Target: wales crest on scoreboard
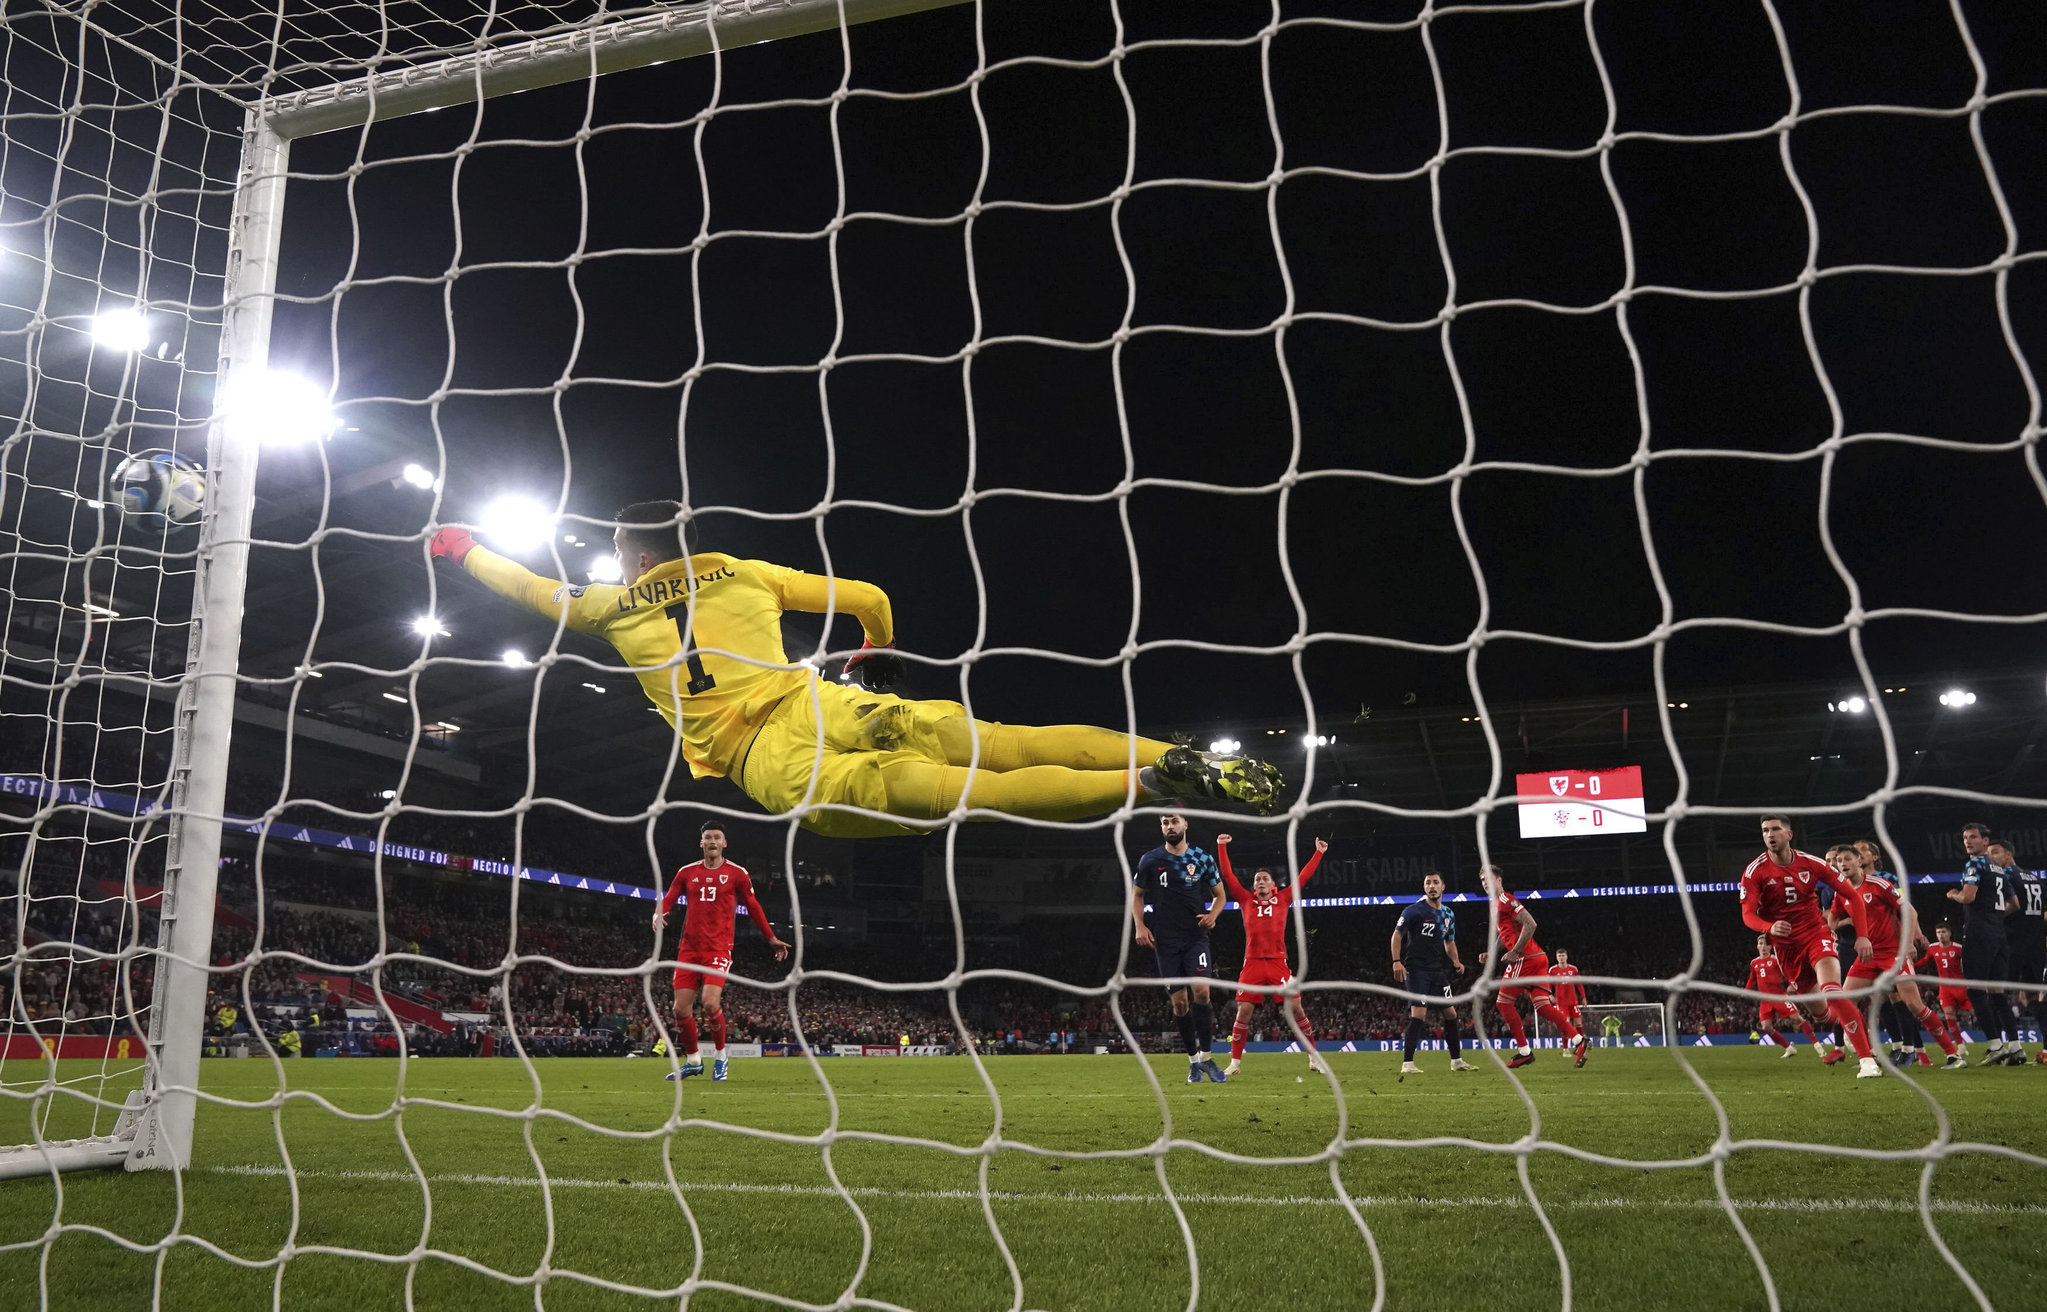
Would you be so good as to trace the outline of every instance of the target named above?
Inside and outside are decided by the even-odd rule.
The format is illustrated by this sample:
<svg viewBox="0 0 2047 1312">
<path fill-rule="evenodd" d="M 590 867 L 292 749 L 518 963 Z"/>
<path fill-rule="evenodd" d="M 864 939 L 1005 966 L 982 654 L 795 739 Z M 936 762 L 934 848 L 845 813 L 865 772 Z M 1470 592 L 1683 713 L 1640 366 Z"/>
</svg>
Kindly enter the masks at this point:
<svg viewBox="0 0 2047 1312">
<path fill-rule="evenodd" d="M 1646 812 L 1641 767 L 1631 766 L 1600 770 L 1567 769 L 1517 774 L 1517 805 L 1520 835 L 1525 838 L 1563 837 L 1646 832 Z"/>
</svg>

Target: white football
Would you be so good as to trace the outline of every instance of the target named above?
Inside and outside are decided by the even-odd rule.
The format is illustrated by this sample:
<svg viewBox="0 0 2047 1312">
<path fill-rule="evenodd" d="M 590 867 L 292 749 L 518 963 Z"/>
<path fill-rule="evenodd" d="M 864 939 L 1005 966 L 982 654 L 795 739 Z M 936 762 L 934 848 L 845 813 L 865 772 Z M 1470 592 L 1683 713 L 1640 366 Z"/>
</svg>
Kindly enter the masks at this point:
<svg viewBox="0 0 2047 1312">
<path fill-rule="evenodd" d="M 169 451 L 151 450 L 128 457 L 117 466 L 109 480 L 109 502 L 127 516 L 152 518 L 171 524 L 185 524 L 196 520 L 203 508 L 206 486 L 204 471 L 190 459 Z"/>
</svg>

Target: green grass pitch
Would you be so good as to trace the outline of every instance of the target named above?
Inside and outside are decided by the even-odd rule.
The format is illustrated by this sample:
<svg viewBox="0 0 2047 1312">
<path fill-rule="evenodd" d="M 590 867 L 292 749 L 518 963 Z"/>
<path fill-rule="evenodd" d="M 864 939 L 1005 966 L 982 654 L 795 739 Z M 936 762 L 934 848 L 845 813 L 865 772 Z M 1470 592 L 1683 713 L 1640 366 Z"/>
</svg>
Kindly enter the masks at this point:
<svg viewBox="0 0 2047 1312">
<path fill-rule="evenodd" d="M 920 1309 L 1003 1310 L 1017 1297 L 977 1195 L 982 1158 L 856 1137 L 879 1133 L 972 1147 L 996 1130 L 994 1107 L 968 1059 L 825 1059 L 836 1110 L 803 1060 L 736 1060 L 731 1082 L 664 1083 L 665 1063 L 638 1059 L 540 1060 L 444 1059 L 397 1061 L 287 1062 L 290 1092 L 280 1111 L 204 1105 L 182 1200 L 170 1174 L 98 1173 L 0 1184 L 0 1309 L 252 1308 L 605 1309 L 672 1307 L 690 1275 L 823 1305 L 845 1294 Z M 1915 1205 L 1922 1164 L 1752 1148 L 1726 1160 L 1727 1183 L 1788 1307 L 1938 1310 L 1976 1306 L 1927 1235 Z M 1383 1256 L 1389 1308 L 1558 1308 L 1561 1271 L 1509 1154 L 1472 1147 L 1360 1144 L 1338 1168 Z M 1396 1053 L 1332 1057 L 1346 1106 L 1295 1056 L 1254 1055 L 1228 1087 L 1185 1085 L 1182 1058 L 1153 1057 L 1175 1138 L 1261 1159 L 1317 1155 L 1337 1136 L 1369 1141 L 1452 1137 L 1507 1145 L 1531 1132 L 1530 1110 L 1499 1069 L 1453 1075 L 1438 1052 L 1401 1084 Z M 1153 1156 L 1078 1160 L 1004 1149 L 985 1164 L 993 1214 L 1021 1275 L 1023 1307 L 1108 1312 L 1180 1312 L 1191 1293 L 1188 1253 Z M 1716 1310 L 1765 1306 L 1762 1282 L 1715 1197 L 1711 1166 L 1648 1170 L 1593 1164 L 1545 1149 L 1528 1159 L 1528 1177 L 1570 1259 L 1575 1308 Z M 1247 1166 L 1181 1147 L 1162 1158 L 1198 1253 L 1202 1309 L 1368 1308 L 1374 1287 L 1368 1246 L 1335 1193 L 1328 1164 Z M 1687 1050 L 1726 1110 L 1732 1136 L 1915 1151 L 1937 1135 L 1935 1111 L 1903 1080 L 1855 1081 L 1850 1070 L 1747 1048 Z M 1714 1108 L 1665 1051 L 1598 1051 L 1584 1071 L 1551 1052 L 1522 1074 L 1545 1140 L 1636 1161 L 1701 1155 L 1718 1131 Z M 1968 1151 L 1940 1162 L 1931 1185 L 1939 1233 L 1999 1308 L 2047 1307 L 2047 1168 L 2008 1156 Z M 1081 1153 L 1142 1150 L 1166 1130 L 1157 1098 L 1130 1057 L 989 1058 L 1005 1141 Z M 2047 1155 L 2047 1069 L 1918 1073 L 1951 1120 L 1953 1139 Z M 264 1059 L 205 1063 L 207 1092 L 249 1102 L 278 1093 L 276 1068 Z M 696 1312 L 770 1305 L 713 1287 L 686 1299 Z M 702 1126 L 700 1120 L 795 1136 L 842 1135 L 829 1150 Z M 5 1099 L 0 1136 L 26 1139 L 27 1103 Z M 81 1109 L 59 1102 L 47 1133 L 79 1133 Z M 832 1189 L 828 1168 L 853 1194 L 871 1232 Z M 176 1222 L 187 1240 L 153 1251 Z M 56 1222 L 84 1229 L 41 1241 Z M 644 1291 L 602 1289 L 588 1275 Z"/>
</svg>

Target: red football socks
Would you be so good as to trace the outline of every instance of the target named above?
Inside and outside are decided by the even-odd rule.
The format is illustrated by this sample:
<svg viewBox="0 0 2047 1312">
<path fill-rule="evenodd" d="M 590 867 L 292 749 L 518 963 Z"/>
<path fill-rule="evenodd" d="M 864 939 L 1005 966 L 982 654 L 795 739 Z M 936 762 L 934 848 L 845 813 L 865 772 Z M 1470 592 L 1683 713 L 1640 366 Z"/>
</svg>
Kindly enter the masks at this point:
<svg viewBox="0 0 2047 1312">
<path fill-rule="evenodd" d="M 1841 1028 L 1844 1039 L 1852 1047 L 1859 1058 L 1873 1057 L 1873 1050 L 1859 1011 L 1855 1004 L 1839 996 L 1840 988 L 1839 984 L 1825 984 L 1820 991 L 1827 999 L 1827 1012 Z"/>
<path fill-rule="evenodd" d="M 698 1026 L 692 1014 L 684 1013 L 677 1016 L 677 1025 L 681 1046 L 681 1053 L 686 1057 L 694 1056 L 698 1053 L 700 1040 Z"/>
<path fill-rule="evenodd" d="M 1233 1026 L 1231 1041 L 1231 1061 L 1241 1060 L 1250 1031 L 1249 1023 L 1239 1022 Z"/>
<path fill-rule="evenodd" d="M 1512 1003 L 1501 1000 L 1496 1003 L 1498 1011 L 1506 1022 L 1517 1047 L 1528 1047 L 1523 1021 L 1518 1011 Z"/>
</svg>

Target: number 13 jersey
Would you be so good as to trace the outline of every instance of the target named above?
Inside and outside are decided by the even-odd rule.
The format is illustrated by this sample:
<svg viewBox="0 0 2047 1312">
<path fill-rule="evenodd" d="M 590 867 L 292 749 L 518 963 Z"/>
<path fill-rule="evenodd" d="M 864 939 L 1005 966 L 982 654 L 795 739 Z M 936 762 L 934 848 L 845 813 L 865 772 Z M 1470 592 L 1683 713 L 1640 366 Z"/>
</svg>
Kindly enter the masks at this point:
<svg viewBox="0 0 2047 1312">
<path fill-rule="evenodd" d="M 552 620 L 563 616 L 568 628 L 602 638 L 616 648 L 660 713 L 683 734 L 682 754 L 696 777 L 729 775 L 768 713 L 789 694 L 807 689 L 810 670 L 775 668 L 789 663 L 782 641 L 781 616 L 787 609 L 822 614 L 828 607 L 859 619 L 868 641 L 878 646 L 894 641 L 888 597 L 875 586 L 843 578 L 832 580 L 770 563 L 705 552 L 658 565 L 630 586 L 611 584 L 570 585 L 541 576 L 479 545 L 468 552 L 463 566 L 486 586 Z"/>
</svg>

